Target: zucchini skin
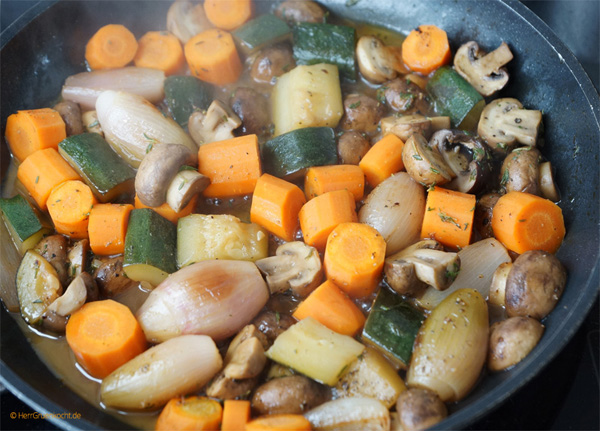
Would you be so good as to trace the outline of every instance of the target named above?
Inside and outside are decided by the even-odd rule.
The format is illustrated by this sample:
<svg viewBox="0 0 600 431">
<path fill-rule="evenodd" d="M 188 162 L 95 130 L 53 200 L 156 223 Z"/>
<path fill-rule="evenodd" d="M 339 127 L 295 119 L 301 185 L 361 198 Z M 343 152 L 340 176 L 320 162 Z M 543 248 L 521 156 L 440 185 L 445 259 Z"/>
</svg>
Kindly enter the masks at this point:
<svg viewBox="0 0 600 431">
<path fill-rule="evenodd" d="M 135 172 L 110 146 L 106 140 L 96 133 L 86 133 L 78 135 L 70 136 L 59 143 L 59 152 L 67 161 L 81 176 L 101 202 L 111 201 L 120 194 L 132 191 Z"/>
<path fill-rule="evenodd" d="M 264 14 L 248 22 L 233 32 L 233 36 L 237 41 L 242 51 L 246 54 L 250 54 L 260 49 L 266 45 L 280 41 L 286 38 L 291 33 L 291 29 L 285 22 L 274 15 L 270 14 Z"/>
<path fill-rule="evenodd" d="M 11 229 L 17 236 L 16 240 L 24 241 L 44 228 L 39 218 L 32 207 L 22 195 L 16 195 L 11 198 L 4 198 L 0 199 L 0 209 L 6 222 L 10 224 Z"/>
<path fill-rule="evenodd" d="M 264 143 L 262 149 L 263 168 L 265 172 L 278 177 L 283 178 L 313 166 L 331 165 L 337 163 L 337 147 L 334 130 L 328 127 L 314 127 L 297 129 L 278 136 Z"/>
<path fill-rule="evenodd" d="M 423 314 L 403 300 L 401 296 L 382 286 L 376 298 L 362 333 L 362 338 L 367 344 L 372 346 L 403 368 L 407 368 L 412 354 L 413 345 L 419 330 L 425 318 Z"/>
<path fill-rule="evenodd" d="M 165 98 L 168 106 L 175 121 L 184 128 L 187 126 L 190 115 L 196 110 L 207 110 L 213 99 L 213 87 L 209 84 L 202 81 L 192 76 L 178 76 L 174 75 L 166 78 L 164 84 Z"/>
<path fill-rule="evenodd" d="M 337 66 L 342 77 L 352 81 L 356 80 L 356 66 L 354 49 L 355 41 L 355 29 L 351 27 L 321 23 L 298 23 L 293 30 L 293 53 L 297 64 L 308 65 L 323 63 L 329 63 Z"/>
</svg>

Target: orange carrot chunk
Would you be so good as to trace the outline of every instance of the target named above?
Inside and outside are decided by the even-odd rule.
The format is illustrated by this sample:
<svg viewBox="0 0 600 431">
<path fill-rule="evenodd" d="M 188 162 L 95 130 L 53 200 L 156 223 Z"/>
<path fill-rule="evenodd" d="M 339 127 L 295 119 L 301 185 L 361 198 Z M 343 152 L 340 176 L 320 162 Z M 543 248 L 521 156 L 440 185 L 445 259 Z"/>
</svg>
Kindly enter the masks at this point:
<svg viewBox="0 0 600 431">
<path fill-rule="evenodd" d="M 191 214 L 196 207 L 198 196 L 194 196 L 190 201 L 187 206 L 182 209 L 178 212 L 176 212 L 166 203 L 165 203 L 158 207 L 150 207 L 143 204 L 136 195 L 134 201 L 134 205 L 135 209 L 150 208 L 156 212 L 164 218 L 170 221 L 176 225 L 178 221 L 181 218 Z"/>
<path fill-rule="evenodd" d="M 96 204 L 92 209 L 90 213 L 88 227 L 90 246 L 95 255 L 110 255 L 121 254 L 124 252 L 125 240 L 130 212 L 134 207 L 129 204 Z"/>
<path fill-rule="evenodd" d="M 193 75 L 201 80 L 217 85 L 223 85 L 236 82 L 241 74 L 242 70 L 242 64 L 231 34 L 219 29 L 210 29 L 198 34 L 190 39 L 185 45 L 184 50 L 186 60 Z"/>
<path fill-rule="evenodd" d="M 353 194 L 346 190 L 337 190 L 320 195 L 308 201 L 301 209 L 299 213 L 300 226 L 302 231 L 305 243 L 322 251 L 325 247 L 329 235 L 338 224 L 346 222 L 357 222 L 356 205 Z"/>
<path fill-rule="evenodd" d="M 88 64 L 91 69 L 104 69 L 124 67 L 133 60 L 138 48 L 138 44 L 135 37 L 127 28 L 122 25 L 116 24 L 110 24 L 100 28 L 87 43 L 85 53 L 85 57 Z"/>
<path fill-rule="evenodd" d="M 253 193 L 258 179 L 262 175 L 257 135 L 246 135 L 235 138 L 201 145 L 198 154 L 199 172 L 210 178 L 210 184 L 203 192 L 206 197 L 224 198 L 238 196 Z"/>
<path fill-rule="evenodd" d="M 368 225 L 360 223 L 341 223 L 331 233 L 327 241 L 324 258 L 324 267 L 327 278 L 331 280 L 352 298 L 363 298 L 373 293 L 380 281 L 384 263 L 386 250 L 386 242 L 377 230 Z"/>
<path fill-rule="evenodd" d="M 141 353 L 147 348 L 146 338 L 137 320 L 128 307 L 112 300 L 101 300 L 87 303 L 71 315 L 66 326 L 66 339 L 78 362 L 91 376 L 98 378 L 104 378 L 122 365 Z"/>
<path fill-rule="evenodd" d="M 363 199 L 365 178 L 363 172 L 359 166 L 353 165 L 329 165 L 309 168 L 306 173 L 304 185 L 305 193 L 308 200 L 330 191 L 343 190 L 347 190 L 353 194 L 355 201 Z"/>
<path fill-rule="evenodd" d="M 530 250 L 543 250 L 550 253 L 555 253 L 560 246 L 565 235 L 565 227 L 562 212 L 559 206 L 549 200 L 527 193 L 512 191 L 500 198 L 494 207 L 492 219 L 492 227 L 495 237 L 509 249 L 520 254 Z"/>
<path fill-rule="evenodd" d="M 66 138 L 66 127 L 62 118 L 58 112 L 49 108 L 42 108 L 33 110 L 19 111 L 15 114 L 10 115 L 7 120 L 5 135 L 8 144 L 14 156 L 18 161 L 22 161 L 36 151 L 47 148 L 51 148 L 58 149 L 58 145 L 62 140 Z"/>
<path fill-rule="evenodd" d="M 426 209 L 423 221 L 421 235 L 424 238 L 432 238 L 445 245 L 452 248 L 461 248 L 469 245 L 471 236 L 476 201 L 476 197 L 473 195 L 445 189 L 436 186 L 435 189 L 429 192 L 426 203 Z"/>
<path fill-rule="evenodd" d="M 304 416 L 297 414 L 275 414 L 257 418 L 249 422 L 246 426 L 245 431 L 311 431 L 312 429 L 309 421 Z"/>
<path fill-rule="evenodd" d="M 395 135 L 390 133 L 374 144 L 359 163 L 359 165 L 368 181 L 371 186 L 375 187 L 393 174 L 398 172 L 404 169 L 404 165 L 402 159 L 402 152 L 404 145 L 403 141 Z"/>
<path fill-rule="evenodd" d="M 230 31 L 235 29 L 245 23 L 252 16 L 252 0 L 206 0 L 204 3 L 204 8 L 207 18 L 214 26 L 224 30 Z"/>
<path fill-rule="evenodd" d="M 233 400 L 229 399 L 224 401 L 222 422 L 221 427 L 221 431 L 235 431 L 244 430 L 246 425 L 250 421 L 251 407 L 250 401 L 246 400 Z"/>
<path fill-rule="evenodd" d="M 299 224 L 298 215 L 299 211 L 306 202 L 303 191 L 297 186 L 281 179 L 268 174 L 264 174 L 258 179 L 253 195 L 250 213 L 251 221 L 263 227 L 273 234 L 287 241 L 293 241 Z"/>
<path fill-rule="evenodd" d="M 191 396 L 186 398 L 178 397 L 170 400 L 163 409 L 156 423 L 155 430 L 158 431 L 218 431 L 222 418 L 223 410 L 219 402 L 210 398 L 197 396 Z"/>
<path fill-rule="evenodd" d="M 298 307 L 293 314 L 296 319 L 301 320 L 307 317 L 312 317 L 328 328 L 343 335 L 354 336 L 363 326 L 366 319 L 360 310 L 333 281 L 327 280 L 309 295 Z"/>
<path fill-rule="evenodd" d="M 138 42 L 138 49 L 134 58 L 134 64 L 138 67 L 152 68 L 164 71 L 166 75 L 171 75 L 177 73 L 182 67 L 185 62 L 182 46 L 178 38 L 169 32 L 161 31 L 150 31 L 140 38 Z"/>
<path fill-rule="evenodd" d="M 69 180 L 77 180 L 81 179 L 77 173 L 60 155 L 56 149 L 52 148 L 47 148 L 33 153 L 29 156 L 18 166 L 17 177 L 36 202 L 40 209 L 46 210 L 48 197 L 53 189 L 62 183 Z"/>
<path fill-rule="evenodd" d="M 412 70 L 427 75 L 440 67 L 449 63 L 451 59 L 451 53 L 447 35 L 445 31 L 433 25 L 422 25 L 410 32 L 402 44 L 402 61 Z"/>
<path fill-rule="evenodd" d="M 70 236 L 72 238 L 88 238 L 88 229 L 89 217 L 96 200 L 89 186 L 78 180 L 71 180 L 65 182 L 54 188 L 50 195 L 47 202 L 49 213 L 55 226 L 57 232 Z"/>
</svg>

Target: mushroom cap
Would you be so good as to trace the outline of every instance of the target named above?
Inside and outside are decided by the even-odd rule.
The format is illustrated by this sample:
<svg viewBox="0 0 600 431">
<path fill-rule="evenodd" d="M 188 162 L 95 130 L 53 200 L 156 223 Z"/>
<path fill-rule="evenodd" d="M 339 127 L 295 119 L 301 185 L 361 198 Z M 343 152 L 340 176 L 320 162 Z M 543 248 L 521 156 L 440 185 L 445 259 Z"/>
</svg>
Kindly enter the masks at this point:
<svg viewBox="0 0 600 431">
<path fill-rule="evenodd" d="M 422 134 L 426 139 L 431 135 L 432 123 L 431 119 L 418 114 L 410 114 L 412 115 L 395 116 L 391 116 L 381 119 L 380 125 L 382 134 L 392 133 L 399 137 L 404 143 L 414 134 Z"/>
<path fill-rule="evenodd" d="M 475 193 L 479 191 L 491 176 L 492 170 L 491 157 L 484 143 L 477 137 L 458 130 L 445 129 L 435 132 L 429 141 L 432 148 L 436 148 L 442 156 L 446 164 L 453 173 L 453 180 L 447 184 L 447 188 L 465 193 Z"/>
<path fill-rule="evenodd" d="M 356 47 L 356 56 L 360 72 L 368 81 L 378 84 L 394 79 L 397 75 L 396 66 L 397 61 L 395 53 L 386 46 L 381 40 L 374 36 L 367 35 L 359 37 Z"/>
<path fill-rule="evenodd" d="M 404 113 L 419 112 L 426 115 L 429 111 L 429 103 L 426 94 L 418 85 L 407 78 L 398 78 L 385 83 L 378 91 L 382 90 L 387 104 L 392 110 Z"/>
<path fill-rule="evenodd" d="M 506 85 L 509 79 L 509 75 L 506 69 L 502 67 L 514 57 L 505 41 L 494 51 L 487 53 L 481 49 L 477 43 L 473 41 L 469 41 L 461 46 L 457 51 L 454 58 L 454 66 L 457 72 L 464 78 L 483 96 L 489 96 L 501 89 Z"/>
<path fill-rule="evenodd" d="M 537 250 L 525 252 L 516 259 L 507 278 L 505 298 L 507 316 L 528 316 L 540 320 L 552 311 L 556 305 L 564 289 L 567 276 L 565 268 L 555 256 L 544 251 Z"/>
<path fill-rule="evenodd" d="M 507 192 L 514 191 L 524 192 L 536 195 L 540 195 L 539 174 L 539 165 L 541 157 L 541 153 L 534 147 L 520 147 L 508 154 L 503 163 L 501 170 L 501 185 L 505 188 Z"/>
<path fill-rule="evenodd" d="M 492 371 L 498 371 L 506 369 L 518 363 L 528 355 L 538 343 L 544 331 L 544 326 L 538 321 L 532 318 L 520 316 L 515 316 L 499 322 L 494 323 L 490 329 L 490 338 L 488 360 L 488 368 Z"/>
<path fill-rule="evenodd" d="M 137 196 L 144 205 L 151 207 L 157 207 L 163 204 L 166 200 L 166 194 L 169 186 L 181 166 L 191 164 L 195 164 L 197 160 L 197 154 L 187 147 L 179 144 L 163 144 L 159 145 L 155 145 L 151 151 L 145 156 L 140 165 L 135 178 L 135 188 Z"/>
<path fill-rule="evenodd" d="M 363 94 L 352 93 L 346 96 L 344 100 L 344 115 L 340 123 L 342 129 L 347 130 L 355 130 L 365 132 L 373 132 L 377 130 L 380 120 L 384 113 L 384 106 L 375 99 Z"/>
<path fill-rule="evenodd" d="M 406 142 L 403 148 L 402 155 L 402 159 L 407 173 L 416 181 L 427 186 L 444 184 L 450 181 L 453 177 L 453 173 L 449 168 L 441 155 L 437 149 L 432 147 L 422 134 L 414 133 Z"/>
<path fill-rule="evenodd" d="M 420 388 L 410 388 L 401 393 L 396 403 L 396 408 L 402 428 L 407 431 L 419 430 L 423 430 L 431 427 L 442 420 L 447 416 L 447 409 L 445 405 L 435 393 L 429 390 Z"/>
</svg>

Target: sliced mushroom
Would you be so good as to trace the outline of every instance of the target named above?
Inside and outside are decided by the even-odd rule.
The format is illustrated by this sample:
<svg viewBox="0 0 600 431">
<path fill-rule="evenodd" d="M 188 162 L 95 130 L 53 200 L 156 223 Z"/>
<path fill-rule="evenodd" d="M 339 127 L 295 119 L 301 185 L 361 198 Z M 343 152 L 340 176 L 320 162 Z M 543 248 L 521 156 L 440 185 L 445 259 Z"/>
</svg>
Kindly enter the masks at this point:
<svg viewBox="0 0 600 431">
<path fill-rule="evenodd" d="M 541 323 L 534 319 L 527 317 L 518 316 L 509 318 L 503 321 L 494 323 L 490 329 L 490 336 L 488 360 L 488 368 L 492 371 L 500 371 L 508 368 L 518 363 L 528 355 L 538 343 L 542 336 L 544 331 L 544 327 Z"/>
<path fill-rule="evenodd" d="M 513 55 L 508 46 L 504 41 L 496 50 L 486 54 L 475 41 L 470 41 L 460 47 L 456 53 L 454 60 L 454 64 L 456 71 L 472 85 L 478 92 L 484 96 L 489 96 L 503 88 L 507 83 L 509 78 L 509 74 L 503 66 L 513 59 Z"/>
<path fill-rule="evenodd" d="M 267 338 L 269 344 L 272 344 L 276 338 L 294 324 L 296 323 L 296 320 L 288 314 L 269 310 L 270 311 L 265 311 L 258 315 L 252 322 L 260 332 L 262 332 Z"/>
<path fill-rule="evenodd" d="M 71 282 L 63 294 L 57 298 L 48 306 L 48 310 L 57 314 L 65 317 L 77 310 L 86 302 L 87 294 L 87 288 L 83 277 L 79 275 Z"/>
<path fill-rule="evenodd" d="M 269 346 L 268 341 L 265 334 L 257 329 L 257 327 L 253 324 L 249 324 L 244 327 L 232 340 L 229 345 L 223 361 L 224 365 L 226 365 L 231 361 L 236 350 L 242 342 L 250 338 L 254 338 L 258 339 L 263 347 L 263 350 L 266 350 Z"/>
<path fill-rule="evenodd" d="M 451 127 L 451 122 L 450 117 L 446 116 L 436 116 L 434 117 L 427 117 L 431 122 L 431 131 L 434 132 L 445 129 L 450 129 Z"/>
<path fill-rule="evenodd" d="M 500 265 L 495 271 L 493 275 L 490 289 L 489 298 L 489 303 L 500 306 L 505 307 L 506 289 L 506 284 L 508 276 L 513 266 L 512 262 L 505 262 Z"/>
<path fill-rule="evenodd" d="M 538 131 L 542 121 L 542 115 L 540 111 L 523 109 L 522 105 L 517 99 L 509 98 L 504 98 L 492 101 L 483 109 L 478 125 L 477 132 L 496 153 L 501 154 L 506 154 L 517 142 L 529 146 L 535 146 L 537 141 Z"/>
<path fill-rule="evenodd" d="M 422 134 L 427 140 L 431 135 L 431 127 L 432 123 L 430 119 L 419 114 L 411 114 L 413 115 L 395 116 L 391 116 L 383 118 L 380 123 L 381 131 L 384 136 L 389 133 L 392 133 L 399 137 L 404 143 L 414 134 Z"/>
<path fill-rule="evenodd" d="M 192 198 L 206 189 L 210 183 L 210 179 L 206 176 L 201 174 L 195 170 L 186 170 L 188 169 L 178 172 L 169 185 L 166 196 L 166 201 L 171 208 L 176 212 L 178 212 L 189 204 Z"/>
<path fill-rule="evenodd" d="M 67 256 L 69 271 L 69 275 L 72 279 L 76 277 L 86 270 L 88 259 L 88 254 L 90 250 L 89 241 L 88 239 L 83 239 L 76 242 L 70 247 L 68 251 Z"/>
<path fill-rule="evenodd" d="M 537 250 L 524 252 L 514 261 L 513 266 L 507 278 L 505 300 L 508 317 L 519 316 L 528 316 L 540 320 L 552 311 L 563 292 L 567 277 L 565 268 L 555 256 L 546 252 Z"/>
<path fill-rule="evenodd" d="M 305 0 L 289 0 L 281 3 L 275 10 L 275 15 L 283 19 L 288 22 L 293 23 L 305 22 L 320 23 L 324 22 L 325 18 L 325 12 L 319 4 L 313 1 Z"/>
<path fill-rule="evenodd" d="M 269 105 L 267 99 L 253 88 L 245 87 L 239 87 L 234 92 L 231 98 L 230 103 L 232 109 L 237 116 L 241 119 L 242 125 L 241 130 L 243 134 L 255 134 L 259 135 L 267 133 L 271 122 Z"/>
<path fill-rule="evenodd" d="M 205 113 L 201 111 L 196 111 L 191 114 L 188 123 L 188 129 L 194 141 L 199 145 L 206 143 L 215 142 L 233 138 L 233 130 L 237 129 L 242 123 L 241 119 L 227 106 L 218 100 L 214 100 Z"/>
<path fill-rule="evenodd" d="M 416 181 L 425 186 L 437 185 L 441 185 L 451 181 L 453 177 L 453 173 L 446 164 L 442 156 L 437 150 L 432 147 L 422 134 L 413 134 L 405 143 L 402 153 L 402 159 L 407 173 Z"/>
<path fill-rule="evenodd" d="M 560 200 L 560 195 L 555 183 L 554 178 L 551 162 L 544 162 L 539 165 L 539 184 L 541 193 L 544 198 L 557 202 Z"/>
<path fill-rule="evenodd" d="M 361 160 L 371 147 L 369 142 L 364 135 L 356 131 L 345 131 L 339 138 L 337 147 L 340 164 L 351 164 L 358 165 Z"/>
<path fill-rule="evenodd" d="M 255 82 L 274 84 L 275 78 L 280 76 L 294 68 L 296 64 L 293 55 L 291 47 L 287 44 L 280 44 L 263 49 L 259 52 L 254 59 L 251 66 L 250 75 Z"/>
<path fill-rule="evenodd" d="M 426 94 L 421 88 L 409 79 L 405 78 L 397 78 L 384 84 L 378 91 L 378 95 L 382 93 L 388 106 L 395 111 L 402 113 L 408 113 L 419 112 L 426 115 L 430 109 Z"/>
<path fill-rule="evenodd" d="M 401 393 L 396 403 L 396 409 L 398 413 L 398 418 L 402 426 L 402 431 L 409 431 L 424 430 L 434 426 L 447 416 L 447 409 L 445 405 L 435 393 L 426 389 L 416 388 L 411 388 Z"/>
<path fill-rule="evenodd" d="M 55 235 L 51 235 L 41 240 L 36 246 L 34 250 L 38 251 L 40 255 L 48 261 L 56 271 L 61 284 L 65 286 L 69 278 L 69 275 L 67 267 L 67 258 L 68 242 L 66 237 L 62 235 L 57 234 Z"/>
<path fill-rule="evenodd" d="M 54 110 L 58 111 L 60 115 L 65 123 L 67 136 L 71 136 L 80 134 L 84 132 L 84 126 L 83 126 L 81 109 L 78 103 L 68 100 L 60 102 L 53 107 Z"/>
<path fill-rule="evenodd" d="M 457 253 L 445 252 L 440 244 L 434 240 L 423 240 L 387 258 L 384 267 L 387 282 L 394 290 L 401 294 L 414 296 L 422 291 L 429 284 L 438 290 L 444 290 L 449 287 L 456 277 L 460 269 L 460 259 Z"/>
<path fill-rule="evenodd" d="M 371 132 L 376 131 L 384 111 L 383 105 L 376 100 L 363 94 L 358 94 L 354 93 L 346 96 L 344 100 L 344 115 L 341 121 L 341 128 L 345 130 L 355 130 L 365 132 Z"/>
<path fill-rule="evenodd" d="M 542 155 L 535 147 L 521 147 L 514 150 L 506 156 L 501 169 L 501 173 L 500 184 L 507 192 L 514 191 L 524 192 L 536 195 L 541 195 L 539 180 L 540 179 L 539 164 Z"/>
<path fill-rule="evenodd" d="M 255 262 L 262 273 L 266 275 L 267 284 L 272 294 L 290 289 L 298 296 L 304 297 L 311 293 L 319 284 L 322 278 L 322 266 L 318 251 L 313 247 L 307 245 L 300 241 L 294 241 L 282 245 L 277 248 L 276 255 L 259 260 Z"/>
<path fill-rule="evenodd" d="M 173 179 L 177 174 L 178 170 L 185 165 L 195 164 L 197 156 L 194 152 L 185 146 L 177 144 L 164 144 L 155 147 L 145 156 L 140 165 L 135 180 L 135 188 L 137 196 L 142 203 L 150 207 L 157 207 L 163 204 L 166 200 L 167 191 Z"/>
<path fill-rule="evenodd" d="M 98 119 L 97 113 L 94 109 L 93 111 L 87 111 L 82 114 L 82 121 L 86 132 L 91 133 L 96 133 L 104 136 L 103 132 Z"/>
<path fill-rule="evenodd" d="M 446 185 L 447 188 L 465 193 L 477 193 L 489 179 L 491 177 L 492 169 L 491 157 L 487 150 L 485 145 L 478 137 L 471 135 L 459 130 L 451 130 L 447 129 L 436 132 L 432 137 L 430 141 L 431 147 L 437 149 L 442 156 L 446 164 L 453 173 L 453 180 Z"/>
<path fill-rule="evenodd" d="M 491 224 L 493 212 L 493 208 L 497 202 L 501 195 L 497 193 L 490 193 L 482 196 L 478 199 L 476 204 L 473 225 L 475 229 L 483 239 L 488 238 L 494 238 L 493 230 Z"/>
<path fill-rule="evenodd" d="M 256 377 L 261 373 L 266 364 L 267 360 L 262 343 L 255 337 L 250 337 L 239 344 L 233 353 L 229 362 L 224 368 L 223 372 L 226 377 L 236 379 L 246 379 Z"/>
<path fill-rule="evenodd" d="M 331 399 L 331 389 L 304 376 L 294 375 L 272 379 L 257 388 L 252 398 L 252 407 L 259 415 L 280 414 L 301 414 Z"/>
<path fill-rule="evenodd" d="M 249 395 L 258 382 L 258 378 L 244 379 L 237 380 L 228 377 L 221 371 L 211 382 L 206 389 L 207 396 L 223 400 L 232 399 L 236 399 L 240 397 L 244 397 Z"/>
<path fill-rule="evenodd" d="M 184 45 L 190 38 L 203 31 L 213 27 L 206 17 L 202 3 L 194 5 L 188 1 L 176 0 L 170 7 L 167 14 L 167 29 L 177 37 Z"/>
<path fill-rule="evenodd" d="M 126 276 L 123 269 L 123 256 L 119 257 L 114 257 L 100 260 L 97 268 L 94 274 L 94 278 L 98 286 L 101 296 L 107 298 L 113 297 L 136 285 L 137 283 Z"/>
<path fill-rule="evenodd" d="M 60 315 L 50 310 L 46 310 L 41 317 L 42 321 L 42 327 L 47 330 L 57 333 L 64 333 L 65 331 L 68 318 Z"/>
<path fill-rule="evenodd" d="M 356 47 L 356 56 L 360 72 L 365 78 L 372 83 L 379 84 L 394 79 L 397 75 L 397 61 L 396 53 L 388 48 L 381 40 L 374 36 L 366 35 L 359 38 Z"/>
</svg>

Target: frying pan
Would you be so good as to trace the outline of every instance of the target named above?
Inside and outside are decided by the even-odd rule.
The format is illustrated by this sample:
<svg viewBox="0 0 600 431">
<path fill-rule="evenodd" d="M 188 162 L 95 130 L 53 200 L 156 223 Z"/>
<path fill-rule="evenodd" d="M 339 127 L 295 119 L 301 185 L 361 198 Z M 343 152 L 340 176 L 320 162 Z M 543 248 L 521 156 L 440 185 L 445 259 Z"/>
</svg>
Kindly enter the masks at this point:
<svg viewBox="0 0 600 431">
<path fill-rule="evenodd" d="M 454 45 L 475 39 L 484 49 L 492 50 L 504 39 L 515 53 L 515 59 L 508 65 L 512 76 L 508 86 L 497 97 L 516 97 L 527 107 L 544 111 L 545 141 L 543 152 L 557 170 L 556 179 L 561 190 L 561 204 L 567 227 L 567 236 L 557 255 L 570 273 L 566 289 L 556 308 L 545 321 L 546 333 L 531 354 L 507 372 L 486 376 L 464 400 L 450 407 L 451 415 L 437 427 L 447 429 L 462 429 L 496 408 L 543 369 L 561 350 L 578 329 L 593 303 L 599 288 L 599 223 L 598 209 L 600 128 L 599 123 L 600 102 L 598 94 L 573 55 L 540 19 L 515 0 L 489 1 L 332 0 L 323 2 L 332 12 L 352 19 L 374 23 L 405 32 L 422 23 L 435 24 L 445 29 Z M 56 98 L 66 76 L 84 70 L 84 43 L 102 24 L 123 23 L 139 37 L 148 29 L 164 29 L 166 12 L 171 2 L 155 1 L 64 1 L 60 2 L 41 2 L 1 34 L 1 101 L 2 137 L 7 116 L 20 109 L 30 109 L 50 105 Z M 41 361 L 23 335 L 14 316 L 1 307 L 0 371 L 3 383 L 39 412 L 63 413 L 78 412 L 82 418 L 71 419 L 56 417 L 49 419 L 64 429 L 127 429 L 131 427 L 85 401 L 49 370 Z M 3 179 L 8 155 L 4 143 L 2 149 Z M 2 271 L 16 271 L 2 259 Z M 267 10 L 269 6 L 266 2 L 257 2 L 260 9 Z"/>
</svg>

